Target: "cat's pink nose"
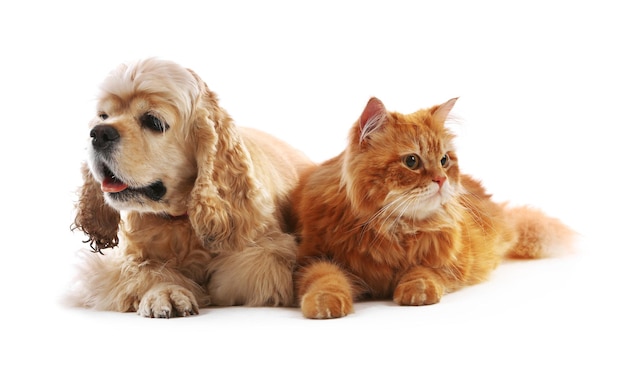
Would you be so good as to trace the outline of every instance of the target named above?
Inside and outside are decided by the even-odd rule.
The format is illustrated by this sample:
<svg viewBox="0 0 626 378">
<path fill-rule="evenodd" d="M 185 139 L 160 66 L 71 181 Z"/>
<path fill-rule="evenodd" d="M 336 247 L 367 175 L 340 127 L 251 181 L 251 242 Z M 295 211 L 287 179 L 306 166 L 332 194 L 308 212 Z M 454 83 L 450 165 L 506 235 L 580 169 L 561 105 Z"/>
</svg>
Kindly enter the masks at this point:
<svg viewBox="0 0 626 378">
<path fill-rule="evenodd" d="M 433 178 L 433 182 L 436 182 L 439 186 L 440 189 L 443 185 L 446 179 L 446 177 L 444 176 L 437 176 Z"/>
</svg>

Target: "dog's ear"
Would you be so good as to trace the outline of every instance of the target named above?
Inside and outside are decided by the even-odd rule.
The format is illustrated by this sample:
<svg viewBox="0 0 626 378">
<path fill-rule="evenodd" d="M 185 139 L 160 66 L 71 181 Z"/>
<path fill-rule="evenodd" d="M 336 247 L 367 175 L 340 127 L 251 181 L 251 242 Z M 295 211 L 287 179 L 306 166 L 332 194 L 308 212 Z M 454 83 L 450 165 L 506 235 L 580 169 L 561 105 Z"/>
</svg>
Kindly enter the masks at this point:
<svg viewBox="0 0 626 378">
<path fill-rule="evenodd" d="M 250 155 L 237 129 L 229 115 L 218 104 L 217 98 L 201 80 L 204 89 L 199 102 L 195 108 L 195 121 L 192 121 L 198 171 L 194 187 L 191 193 L 188 215 L 197 235 L 206 247 L 216 250 L 223 249 L 239 249 L 256 239 L 257 233 L 263 232 L 274 209 L 271 200 L 255 178 Z"/>
<path fill-rule="evenodd" d="M 99 184 L 93 177 L 86 164 L 83 164 L 82 168 L 83 184 L 80 191 L 76 217 L 72 226 L 72 230 L 77 229 L 85 233 L 88 238 L 84 243 L 89 243 L 93 251 L 102 253 L 101 250 L 117 246 L 119 241 L 118 236 L 118 229 L 120 221 L 120 214 L 106 203 Z"/>
</svg>

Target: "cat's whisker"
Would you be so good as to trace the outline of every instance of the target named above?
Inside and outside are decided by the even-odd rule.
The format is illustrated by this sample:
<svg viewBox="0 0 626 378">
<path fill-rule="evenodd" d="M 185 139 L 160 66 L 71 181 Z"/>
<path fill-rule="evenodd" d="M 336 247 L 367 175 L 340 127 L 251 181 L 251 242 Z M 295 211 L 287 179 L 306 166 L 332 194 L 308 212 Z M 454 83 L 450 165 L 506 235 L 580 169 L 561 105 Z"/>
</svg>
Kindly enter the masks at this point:
<svg viewBox="0 0 626 378">
<path fill-rule="evenodd" d="M 365 232 L 375 226 L 377 226 L 375 239 L 371 241 L 372 245 L 379 245 L 382 241 L 381 236 L 387 234 L 393 234 L 397 231 L 395 229 L 398 224 L 402 223 L 402 219 L 410 207 L 414 207 L 416 206 L 415 202 L 420 200 L 419 196 L 413 195 L 409 192 L 402 193 L 390 202 L 386 204 L 363 223 L 360 227 L 362 227 L 360 238 L 361 242 Z"/>
<path fill-rule="evenodd" d="M 485 212 L 478 208 L 474 205 L 474 201 L 465 201 L 466 203 L 464 207 L 463 207 L 469 214 L 473 219 L 476 224 L 480 226 L 484 234 L 494 230 L 493 226 L 491 224 L 484 222 L 480 222 L 480 220 L 485 218 Z M 463 195 L 471 197 L 477 199 L 481 198 L 473 193 L 465 191 Z M 486 229 L 485 227 L 486 226 L 490 229 Z"/>
<path fill-rule="evenodd" d="M 386 214 L 386 217 L 383 221 L 382 218 L 378 224 L 378 230 L 376 238 L 372 242 L 378 241 L 380 235 L 384 233 L 383 227 L 387 222 L 389 218 L 395 211 L 395 209 L 390 209 L 394 207 L 399 207 L 404 201 L 404 197 L 398 197 L 389 203 L 385 205 L 375 213 L 362 224 L 361 239 L 362 240 L 364 233 L 367 229 L 370 229 L 372 224 L 384 215 Z"/>
<path fill-rule="evenodd" d="M 386 213 L 393 213 L 389 209 L 394 206 L 399 202 L 403 200 L 403 198 L 402 197 L 398 197 L 389 203 L 384 205 L 375 213 L 369 218 L 365 221 L 363 225 L 367 225 L 378 219 L 380 217 Z"/>
<path fill-rule="evenodd" d="M 381 235 L 396 234 L 396 229 L 395 231 L 396 226 L 401 220 L 404 214 L 411 203 L 410 199 L 403 196 L 399 196 L 396 200 L 392 201 L 389 205 L 385 207 L 387 215 L 380 225 L 377 233 L 375 238 L 372 243 L 376 245 L 376 242 L 378 242 L 377 248 L 382 242 Z M 395 215 L 395 217 L 390 222 L 390 218 Z"/>
<path fill-rule="evenodd" d="M 379 227 L 376 238 L 373 242 L 379 241 L 381 235 L 388 234 L 397 234 L 396 226 L 403 223 L 402 219 L 404 218 L 409 207 L 414 208 L 421 202 L 421 197 L 413 195 L 412 196 L 409 190 L 388 204 L 384 209 L 388 214 Z M 382 211 L 378 216 L 382 215 Z M 382 228 L 386 226 L 384 231 Z M 390 220 L 393 215 L 393 218 L 390 222 Z"/>
</svg>

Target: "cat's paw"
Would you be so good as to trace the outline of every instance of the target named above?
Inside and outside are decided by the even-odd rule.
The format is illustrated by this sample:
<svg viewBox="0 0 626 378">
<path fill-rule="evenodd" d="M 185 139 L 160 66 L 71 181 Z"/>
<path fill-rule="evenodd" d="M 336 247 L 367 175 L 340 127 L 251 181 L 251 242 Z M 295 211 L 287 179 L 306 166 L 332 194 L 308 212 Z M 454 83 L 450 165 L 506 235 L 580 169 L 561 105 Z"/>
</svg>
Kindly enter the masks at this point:
<svg viewBox="0 0 626 378">
<path fill-rule="evenodd" d="M 395 289 L 393 298 L 394 302 L 400 305 L 410 305 L 414 306 L 421 305 L 428 305 L 438 303 L 443 295 L 444 291 L 444 287 L 438 282 L 434 280 L 425 278 L 418 278 L 413 280 L 399 284 Z"/>
<path fill-rule="evenodd" d="M 142 298 L 139 304 L 137 312 L 140 316 L 155 318 L 183 317 L 199 313 L 199 307 L 195 298 L 192 292 L 176 284 L 159 284 L 150 289 Z"/>
<path fill-rule="evenodd" d="M 339 292 L 318 291 L 310 293 L 306 293 L 301 300 L 301 307 L 302 313 L 306 318 L 315 319 L 330 319 L 343 317 L 353 312 L 353 305 L 352 298 L 347 294 Z"/>
</svg>

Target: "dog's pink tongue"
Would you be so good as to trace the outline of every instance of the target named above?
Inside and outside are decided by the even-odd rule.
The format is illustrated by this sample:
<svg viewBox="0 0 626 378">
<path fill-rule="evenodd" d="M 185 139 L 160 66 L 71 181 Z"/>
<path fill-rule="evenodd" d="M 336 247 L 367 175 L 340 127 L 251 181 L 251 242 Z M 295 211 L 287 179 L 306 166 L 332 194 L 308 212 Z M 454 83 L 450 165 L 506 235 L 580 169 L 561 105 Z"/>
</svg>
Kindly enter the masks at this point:
<svg viewBox="0 0 626 378">
<path fill-rule="evenodd" d="M 104 192 L 114 193 L 123 191 L 124 190 L 128 187 L 128 185 L 112 177 L 106 177 L 103 181 L 101 185 L 101 190 Z"/>
</svg>

